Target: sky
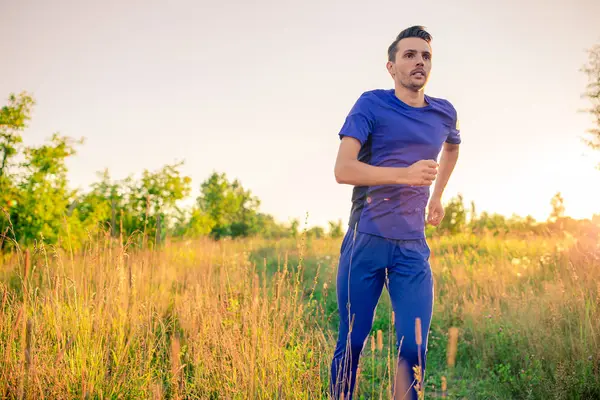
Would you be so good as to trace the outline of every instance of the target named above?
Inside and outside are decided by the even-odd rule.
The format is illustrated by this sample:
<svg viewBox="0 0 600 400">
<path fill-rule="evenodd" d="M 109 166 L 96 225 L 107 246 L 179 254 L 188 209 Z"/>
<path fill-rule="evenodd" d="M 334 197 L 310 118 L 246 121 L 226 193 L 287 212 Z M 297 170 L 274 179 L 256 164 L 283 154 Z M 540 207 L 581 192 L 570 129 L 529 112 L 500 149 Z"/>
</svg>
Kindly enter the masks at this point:
<svg viewBox="0 0 600 400">
<path fill-rule="evenodd" d="M 580 69 L 587 61 L 587 50 L 600 41 L 600 0 L 573 0 L 480 2 L 475 0 L 414 2 L 382 0 L 230 1 L 63 1 L 0 0 L 0 96 L 4 105 L 10 93 L 30 92 L 37 102 L 24 137 L 26 144 L 41 144 L 55 132 L 87 140 L 68 163 L 71 187 L 85 189 L 97 179 L 97 172 L 108 168 L 114 179 L 139 176 L 144 169 L 157 170 L 170 163 L 185 161 L 182 172 L 192 178 L 191 202 L 198 194 L 200 184 L 215 170 L 237 179 L 261 199 L 261 209 L 283 223 L 295 217 L 308 224 L 326 226 L 329 220 L 348 221 L 352 186 L 336 184 L 333 169 L 339 142 L 338 133 L 350 108 L 363 91 L 394 86 L 385 68 L 387 47 L 401 30 L 414 24 L 424 25 L 433 36 L 433 68 L 426 94 L 448 99 L 459 112 L 462 142 L 459 160 L 445 192 L 443 202 L 460 193 L 479 210 L 547 219 L 551 196 L 561 191 L 568 215 L 582 219 L 600 212 L 600 171 L 594 168 L 600 157 L 582 143 L 586 130 L 593 127 L 591 115 L 581 111 L 590 105 L 582 96 L 588 79 Z"/>
</svg>

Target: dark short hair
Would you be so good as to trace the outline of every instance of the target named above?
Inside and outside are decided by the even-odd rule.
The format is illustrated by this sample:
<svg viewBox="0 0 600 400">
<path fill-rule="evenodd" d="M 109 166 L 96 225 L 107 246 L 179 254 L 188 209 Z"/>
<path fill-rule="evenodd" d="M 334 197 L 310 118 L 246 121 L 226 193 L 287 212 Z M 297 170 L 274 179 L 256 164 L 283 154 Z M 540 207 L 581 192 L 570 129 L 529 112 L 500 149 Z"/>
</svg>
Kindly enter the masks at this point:
<svg viewBox="0 0 600 400">
<path fill-rule="evenodd" d="M 411 37 L 421 38 L 429 43 L 433 40 L 431 34 L 427 32 L 423 26 L 417 25 L 408 28 L 399 33 L 396 38 L 388 48 L 388 61 L 394 61 L 397 50 L 397 45 L 400 40 Z"/>
</svg>

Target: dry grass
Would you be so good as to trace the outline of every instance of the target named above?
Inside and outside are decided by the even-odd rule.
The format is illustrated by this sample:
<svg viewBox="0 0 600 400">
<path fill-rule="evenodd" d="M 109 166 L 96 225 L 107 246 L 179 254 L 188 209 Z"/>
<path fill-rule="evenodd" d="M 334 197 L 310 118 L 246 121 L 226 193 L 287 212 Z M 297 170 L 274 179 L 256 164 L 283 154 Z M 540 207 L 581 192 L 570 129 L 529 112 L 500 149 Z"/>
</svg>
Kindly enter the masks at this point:
<svg viewBox="0 0 600 400">
<path fill-rule="evenodd" d="M 322 239 L 275 242 L 256 240 L 214 243 L 209 240 L 168 244 L 160 251 L 134 251 L 112 246 L 106 240 L 94 240 L 80 256 L 41 247 L 27 257 L 25 253 L 0 256 L 0 398 L 200 398 L 204 399 L 287 398 L 322 399 L 335 338 L 335 272 L 339 240 Z M 422 387 L 425 397 L 474 398 L 580 398 L 600 392 L 600 288 L 598 277 L 600 250 L 597 238 L 532 238 L 528 240 L 460 236 L 432 240 L 432 265 L 436 282 L 436 302 L 429 347 L 426 381 Z M 358 391 L 368 397 L 384 398 L 392 378 L 393 316 L 383 297 L 368 346 L 361 361 Z"/>
<path fill-rule="evenodd" d="M 298 281 L 285 263 L 269 287 L 248 259 L 248 248 L 237 244 L 220 244 L 205 241 L 186 244 L 168 245 L 164 251 L 133 253 L 99 246 L 88 248 L 84 255 L 71 257 L 44 249 L 35 255 L 32 273 L 23 275 L 23 262 L 14 256 L 2 263 L 0 330 L 0 397 L 54 398 L 109 397 L 138 398 L 277 398 L 315 398 L 321 389 L 319 367 L 327 353 L 323 334 L 306 328 Z M 26 335 L 19 329 L 25 321 L 29 321 Z"/>
</svg>

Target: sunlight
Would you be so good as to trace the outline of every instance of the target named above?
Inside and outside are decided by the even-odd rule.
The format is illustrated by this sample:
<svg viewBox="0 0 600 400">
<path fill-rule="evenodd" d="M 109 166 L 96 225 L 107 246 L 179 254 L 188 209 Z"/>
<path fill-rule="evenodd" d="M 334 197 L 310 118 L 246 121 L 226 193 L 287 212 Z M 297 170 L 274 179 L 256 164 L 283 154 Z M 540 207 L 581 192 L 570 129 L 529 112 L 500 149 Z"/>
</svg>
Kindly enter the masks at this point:
<svg viewBox="0 0 600 400">
<path fill-rule="evenodd" d="M 565 214 L 576 219 L 590 218 L 595 214 L 600 214 L 600 170 L 594 167 L 599 163 L 597 154 L 587 154 L 583 157 L 575 157 L 565 162 L 565 166 L 570 166 L 565 171 L 561 180 L 561 184 L 557 190 L 561 192 L 563 196 L 565 205 Z"/>
</svg>

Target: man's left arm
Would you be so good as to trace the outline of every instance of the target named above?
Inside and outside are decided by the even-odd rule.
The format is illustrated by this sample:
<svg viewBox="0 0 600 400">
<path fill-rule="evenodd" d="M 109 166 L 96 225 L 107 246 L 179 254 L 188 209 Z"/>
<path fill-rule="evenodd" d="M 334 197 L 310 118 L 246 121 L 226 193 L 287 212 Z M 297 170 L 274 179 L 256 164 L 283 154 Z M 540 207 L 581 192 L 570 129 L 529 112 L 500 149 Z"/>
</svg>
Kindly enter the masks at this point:
<svg viewBox="0 0 600 400">
<path fill-rule="evenodd" d="M 430 224 L 435 226 L 439 225 L 444 217 L 444 209 L 441 201 L 442 195 L 457 162 L 459 154 L 459 149 L 460 145 L 447 142 L 445 141 L 439 163 L 438 175 L 436 179 L 434 189 L 430 200 L 427 221 Z"/>
</svg>

